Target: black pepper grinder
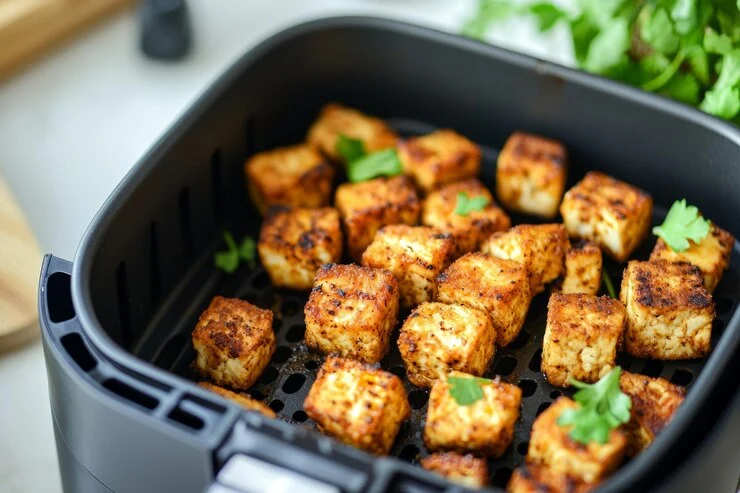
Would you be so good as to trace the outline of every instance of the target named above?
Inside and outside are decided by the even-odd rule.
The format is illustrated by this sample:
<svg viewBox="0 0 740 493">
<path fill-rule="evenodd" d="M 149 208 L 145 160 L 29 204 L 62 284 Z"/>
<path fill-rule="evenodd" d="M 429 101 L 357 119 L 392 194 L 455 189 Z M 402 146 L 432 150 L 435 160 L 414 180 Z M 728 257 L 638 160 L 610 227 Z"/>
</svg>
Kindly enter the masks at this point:
<svg viewBox="0 0 740 493">
<path fill-rule="evenodd" d="M 177 60 L 183 58 L 189 51 L 192 41 L 192 32 L 189 11 L 185 0 L 141 0 L 139 7 L 140 37 L 140 48 L 150 58 L 161 60 Z"/>
</svg>

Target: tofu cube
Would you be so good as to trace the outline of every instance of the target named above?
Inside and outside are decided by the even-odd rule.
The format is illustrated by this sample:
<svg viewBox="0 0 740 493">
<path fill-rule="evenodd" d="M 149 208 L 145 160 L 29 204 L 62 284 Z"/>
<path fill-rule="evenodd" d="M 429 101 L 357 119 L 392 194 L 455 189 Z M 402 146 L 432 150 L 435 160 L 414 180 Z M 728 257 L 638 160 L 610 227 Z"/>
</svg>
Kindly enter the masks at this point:
<svg viewBox="0 0 740 493">
<path fill-rule="evenodd" d="M 269 418 L 276 418 L 275 412 L 268 406 L 262 402 L 255 399 L 246 394 L 234 392 L 232 391 L 208 382 L 203 381 L 198 384 L 201 387 L 215 393 L 224 398 L 232 401 L 248 410 L 257 412 Z"/>
<path fill-rule="evenodd" d="M 565 270 L 564 258 L 568 245 L 568 239 L 566 231 L 562 224 L 543 224 L 539 225 L 523 224 L 514 227 L 507 231 L 495 233 L 483 242 L 481 248 L 484 253 L 500 258 L 520 262 L 525 268 L 527 272 L 532 296 L 543 291 L 545 285 L 557 279 Z"/>
<path fill-rule="evenodd" d="M 397 376 L 370 365 L 347 359 L 335 357 L 328 357 L 320 369 L 316 380 L 312 386 L 304 403 L 304 408 L 308 416 L 315 422 L 322 433 L 335 438 L 344 443 L 375 454 L 383 455 L 388 454 L 403 422 L 410 417 L 411 411 L 403 384 Z"/>
<path fill-rule="evenodd" d="M 405 173 L 412 177 L 418 188 L 427 194 L 442 185 L 466 179 L 476 177 L 480 171 L 481 161 L 481 150 L 477 145 L 461 135 L 450 129 L 442 129 L 426 135 L 412 138 L 398 144 L 399 157 L 403 165 Z"/>
<path fill-rule="evenodd" d="M 357 110 L 335 103 L 329 103 L 323 107 L 317 119 L 310 128 L 307 135 L 307 143 L 333 160 L 339 162 L 343 160 L 341 155 L 337 151 L 337 142 L 341 134 L 349 138 L 361 140 L 367 153 L 397 146 L 396 145 L 398 138 L 395 132 L 381 119 L 367 115 Z"/>
<path fill-rule="evenodd" d="M 421 206 L 412 183 L 406 177 L 400 176 L 392 178 L 380 178 L 358 183 L 346 183 L 339 186 L 336 192 L 335 205 L 339 211 L 344 224 L 348 253 L 354 260 L 359 261 L 365 249 L 372 241 L 377 231 L 384 226 L 396 224 L 404 224 L 413 225 L 417 223 Z"/>
<path fill-rule="evenodd" d="M 649 232 L 652 215 L 652 197 L 638 188 L 599 172 L 587 172 L 583 180 L 566 192 L 560 210 L 565 225 L 570 236 L 596 242 L 606 253 L 619 262 L 625 262 Z"/>
<path fill-rule="evenodd" d="M 342 236 L 339 215 L 334 208 L 311 209 L 299 208 L 294 209 L 272 208 L 263 222 L 257 249 L 261 262 L 275 286 L 307 291 L 312 287 L 314 278 L 320 267 L 325 264 L 338 262 L 341 258 L 342 250 Z"/>
<path fill-rule="evenodd" d="M 633 457 L 650 445 L 658 434 L 668 425 L 676 411 L 683 401 L 686 393 L 685 388 L 671 383 L 663 378 L 654 378 L 638 374 L 623 371 L 620 377 L 620 389 L 632 399 L 631 419 L 623 428 L 627 435 L 628 442 L 627 449 L 627 456 Z"/>
<path fill-rule="evenodd" d="M 690 247 L 682 252 L 674 252 L 663 240 L 659 238 L 650 256 L 650 261 L 688 262 L 700 268 L 706 289 L 711 293 L 713 292 L 730 262 L 730 258 L 735 240 L 730 233 L 712 224 L 708 235 L 697 244 L 690 240 Z"/>
<path fill-rule="evenodd" d="M 542 369 L 549 383 L 556 386 L 567 387 L 571 378 L 590 383 L 596 382 L 615 366 L 617 347 L 624 331 L 625 319 L 625 307 L 620 301 L 606 296 L 599 297 L 580 293 L 567 294 L 553 293 L 549 300 L 546 326 L 543 343 L 542 362 Z"/>
<path fill-rule="evenodd" d="M 450 235 L 430 227 L 422 226 L 411 226 L 399 224 L 384 227 L 377 232 L 372 242 L 362 254 L 362 265 L 391 271 L 399 281 L 401 306 L 412 307 L 433 299 L 436 288 L 436 277 L 451 263 L 454 246 Z"/>
<path fill-rule="evenodd" d="M 424 432 L 424 442 L 430 451 L 446 450 L 461 452 L 470 452 L 485 456 L 500 457 L 511 443 L 515 424 L 519 417 L 519 409 L 521 401 L 521 389 L 515 385 L 504 383 L 497 379 L 479 383 L 483 393 L 482 398 L 468 405 L 459 405 L 450 392 L 449 378 L 477 378 L 472 375 L 460 372 L 453 372 L 435 381 L 430 394 Z"/>
<path fill-rule="evenodd" d="M 704 286 L 700 268 L 687 263 L 653 262 L 630 261 L 624 273 L 621 286 L 620 299 L 626 307 L 627 319 L 624 342 L 626 352 L 637 357 L 664 360 L 679 360 L 705 357 L 709 353 L 712 324 L 715 317 L 715 307 L 711 296 Z"/>
<path fill-rule="evenodd" d="M 326 354 L 334 353 L 368 363 L 379 362 L 388 352 L 391 333 L 396 323 L 399 306 L 399 289 L 397 279 L 388 271 L 353 265 L 341 265 L 329 264 L 322 267 L 316 275 L 314 286 L 304 309 L 306 330 L 305 331 L 305 344 L 310 348 Z"/>
<path fill-rule="evenodd" d="M 260 213 L 264 215 L 270 206 L 279 205 L 294 207 L 316 208 L 328 205 L 332 197 L 332 186 L 335 174 L 334 168 L 319 152 L 304 144 L 257 153 L 245 162 L 245 172 L 247 180 L 247 188 L 252 201 Z"/>
<path fill-rule="evenodd" d="M 496 334 L 489 316 L 485 312 L 461 305 L 434 302 L 421 304 L 413 310 L 402 326 L 398 340 L 398 345 L 410 382 L 421 387 L 431 387 L 437 379 L 453 370 L 460 371 L 481 377 L 488 368 L 494 354 Z"/>
<path fill-rule="evenodd" d="M 599 483 L 587 483 L 575 480 L 563 474 L 559 474 L 552 471 L 548 468 L 529 464 L 525 464 L 515 469 L 507 486 L 507 493 L 587 493 L 593 490 Z"/>
<path fill-rule="evenodd" d="M 488 484 L 488 469 L 486 460 L 468 453 L 464 455 L 453 452 L 444 452 L 429 455 L 421 460 L 420 464 L 425 470 L 433 472 L 442 476 L 452 482 L 459 484 L 468 488 L 480 488 Z"/>
<path fill-rule="evenodd" d="M 566 150 L 560 142 L 535 135 L 515 131 L 507 140 L 498 157 L 496 173 L 496 193 L 503 206 L 510 210 L 551 219 L 555 217 L 565 189 L 567 175 L 568 159 Z"/>
<path fill-rule="evenodd" d="M 603 480 L 620 466 L 625 455 L 627 441 L 624 433 L 619 429 L 612 430 L 606 443 L 591 442 L 586 445 L 574 441 L 568 436 L 573 425 L 561 426 L 556 423 L 563 411 L 579 406 L 576 402 L 566 397 L 560 397 L 548 408 L 537 417 L 532 427 L 526 463 L 547 468 L 553 473 L 570 477 L 577 481 L 593 483 Z"/>
<path fill-rule="evenodd" d="M 273 315 L 272 311 L 259 308 L 243 300 L 215 296 L 206 310 L 202 313 L 192 334 L 192 343 L 196 353 L 194 369 L 204 377 L 219 385 L 241 390 L 247 390 L 254 384 L 267 366 L 276 348 L 276 341 L 272 326 Z"/>
<path fill-rule="evenodd" d="M 603 259 L 600 248 L 594 243 L 582 240 L 575 240 L 565 253 L 565 275 L 554 285 L 554 291 L 565 293 L 582 293 L 591 295 L 595 295 L 600 291 Z"/>
<path fill-rule="evenodd" d="M 436 301 L 451 304 L 460 304 L 483 311 L 489 315 L 496 333 L 498 345 L 505 347 L 517 337 L 524 322 L 531 298 L 526 270 L 519 262 L 501 259 L 478 252 L 465 254 L 449 266 L 438 278 Z"/>
<path fill-rule="evenodd" d="M 495 232 L 507 230 L 511 227 L 511 222 L 508 216 L 501 208 L 497 206 L 491 194 L 478 179 L 470 179 L 445 185 L 429 194 L 422 204 L 422 224 L 437 228 L 452 235 L 455 245 L 455 256 L 477 250 L 482 241 Z M 467 216 L 456 213 L 458 202 L 458 196 L 465 193 L 470 200 L 476 197 L 485 197 L 489 203 L 482 209 L 470 212 Z"/>
</svg>

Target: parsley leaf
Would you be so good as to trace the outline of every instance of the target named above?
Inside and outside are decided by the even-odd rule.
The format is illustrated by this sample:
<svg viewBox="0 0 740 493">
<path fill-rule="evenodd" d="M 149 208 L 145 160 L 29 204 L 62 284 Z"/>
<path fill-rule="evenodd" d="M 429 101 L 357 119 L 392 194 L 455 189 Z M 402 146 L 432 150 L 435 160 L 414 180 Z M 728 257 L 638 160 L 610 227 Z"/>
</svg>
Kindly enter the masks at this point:
<svg viewBox="0 0 740 493">
<path fill-rule="evenodd" d="M 626 58 L 626 53 L 630 47 L 630 35 L 628 22 L 624 19 L 614 19 L 609 25 L 605 27 L 593 38 L 588 49 L 588 53 L 583 64 L 584 68 L 588 71 L 596 73 L 606 73 L 610 69 L 619 64 Z"/>
<path fill-rule="evenodd" d="M 607 292 L 611 298 L 616 299 L 617 295 L 614 286 L 610 277 L 608 273 L 602 267 L 602 280 Z"/>
<path fill-rule="evenodd" d="M 222 235 L 227 246 L 227 250 L 214 253 L 214 265 L 218 268 L 230 274 L 234 272 L 238 269 L 241 260 L 246 261 L 253 269 L 255 265 L 256 251 L 256 243 L 254 239 L 248 236 L 244 238 L 240 246 L 237 246 L 232 234 L 225 230 Z"/>
<path fill-rule="evenodd" d="M 256 248 L 257 244 L 254 238 L 250 236 L 246 236 L 239 247 L 239 256 L 243 261 L 247 262 L 250 268 L 254 269 L 256 264 Z"/>
<path fill-rule="evenodd" d="M 489 379 L 474 377 L 460 377 L 448 376 L 447 381 L 449 385 L 449 392 L 458 405 L 467 406 L 472 404 L 483 398 L 484 394 L 481 386 L 493 382 Z"/>
<path fill-rule="evenodd" d="M 363 143 L 361 140 L 348 137 L 343 134 L 339 134 L 336 144 L 336 152 L 348 163 L 353 161 L 367 154 Z"/>
<path fill-rule="evenodd" d="M 403 173 L 403 167 L 397 152 L 395 149 L 386 149 L 365 155 L 348 163 L 348 168 L 347 172 L 348 178 L 351 182 L 359 182 L 382 176 L 395 176 Z"/>
<path fill-rule="evenodd" d="M 641 38 L 659 52 L 669 55 L 675 53 L 679 47 L 680 39 L 674 31 L 673 23 L 665 9 L 657 8 L 652 14 L 642 25 L 640 32 Z"/>
<path fill-rule="evenodd" d="M 618 365 L 594 384 L 588 384 L 571 379 L 571 384 L 581 390 L 574 394 L 574 400 L 578 403 L 578 407 L 565 410 L 556 421 L 559 426 L 572 426 L 569 434 L 570 438 L 579 443 L 587 444 L 594 441 L 600 444 L 607 443 L 610 431 L 629 421 L 632 404 L 630 397 L 621 392 L 619 384 L 621 369 Z"/>
<path fill-rule="evenodd" d="M 484 40 L 486 33 L 494 23 L 504 20 L 522 11 L 520 6 L 510 0 L 480 0 L 475 15 L 463 26 L 461 34 L 464 36 L 480 40 Z"/>
<path fill-rule="evenodd" d="M 659 226 L 654 227 L 652 231 L 655 235 L 663 239 L 670 248 L 678 253 L 687 250 L 690 246 L 689 240 L 698 243 L 709 234 L 710 226 L 710 222 L 699 215 L 698 209 L 694 206 L 687 205 L 686 200 L 682 199 L 674 202 L 669 211 L 664 222 Z"/>
<path fill-rule="evenodd" d="M 460 216 L 468 216 L 471 212 L 483 210 L 489 203 L 489 199 L 484 196 L 469 197 L 468 192 L 459 192 L 457 195 L 457 199 L 455 213 Z"/>
<path fill-rule="evenodd" d="M 671 17 L 675 24 L 676 31 L 680 34 L 687 34 L 697 26 L 698 21 L 697 0 L 677 0 L 671 12 Z"/>
<path fill-rule="evenodd" d="M 553 28 L 560 20 L 567 19 L 568 15 L 565 11 L 550 3 L 544 2 L 536 3 L 529 6 L 529 11 L 537 19 L 539 31 L 542 32 L 546 32 Z"/>
</svg>

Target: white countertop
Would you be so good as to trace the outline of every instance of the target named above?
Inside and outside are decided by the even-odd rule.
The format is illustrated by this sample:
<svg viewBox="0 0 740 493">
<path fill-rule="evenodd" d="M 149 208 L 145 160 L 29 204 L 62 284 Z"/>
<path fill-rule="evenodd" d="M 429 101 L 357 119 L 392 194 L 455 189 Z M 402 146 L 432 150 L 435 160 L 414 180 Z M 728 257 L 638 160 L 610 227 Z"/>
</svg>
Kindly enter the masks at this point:
<svg viewBox="0 0 740 493">
<path fill-rule="evenodd" d="M 125 173 L 178 116 L 236 57 L 260 40 L 285 27 L 307 19 L 343 14 L 368 14 L 404 20 L 456 33 L 477 2 L 470 0 L 189 0 L 194 27 L 195 47 L 188 59 L 178 63 L 159 63 L 145 59 L 137 49 L 137 19 L 132 12 L 116 17 L 0 86 L 0 172 L 13 189 L 45 251 L 72 260 L 78 241 L 97 210 Z M 42 352 L 39 343 L 0 358 L 0 493 L 32 492 L 57 493 L 61 491 L 55 453 Z M 516 20 L 503 24 L 490 39 L 502 46 L 514 47 L 548 59 L 569 63 L 572 59 L 564 31 L 558 30 L 545 38 L 539 36 L 531 22 Z"/>
</svg>

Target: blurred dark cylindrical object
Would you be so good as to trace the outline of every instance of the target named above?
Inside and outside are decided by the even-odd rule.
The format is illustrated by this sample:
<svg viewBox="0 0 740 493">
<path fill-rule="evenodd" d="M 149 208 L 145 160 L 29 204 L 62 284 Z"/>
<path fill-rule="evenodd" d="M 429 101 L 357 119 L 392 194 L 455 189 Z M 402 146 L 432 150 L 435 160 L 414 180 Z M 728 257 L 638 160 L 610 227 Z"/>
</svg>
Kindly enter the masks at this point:
<svg viewBox="0 0 740 493">
<path fill-rule="evenodd" d="M 139 8 L 140 28 L 140 46 L 143 52 L 150 58 L 162 60 L 176 60 L 186 56 L 192 44 L 192 33 L 191 22 L 188 7 L 185 0 L 141 0 Z"/>
</svg>

